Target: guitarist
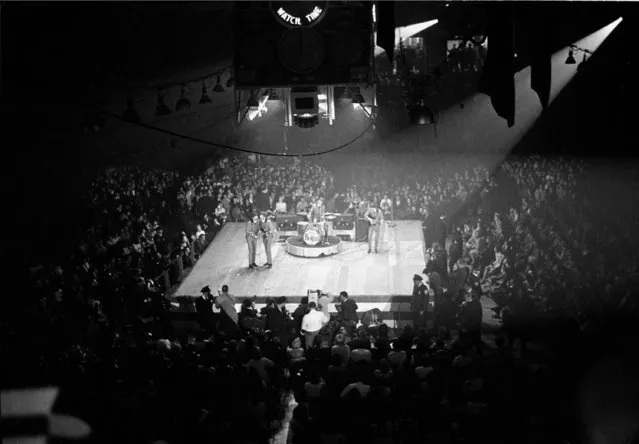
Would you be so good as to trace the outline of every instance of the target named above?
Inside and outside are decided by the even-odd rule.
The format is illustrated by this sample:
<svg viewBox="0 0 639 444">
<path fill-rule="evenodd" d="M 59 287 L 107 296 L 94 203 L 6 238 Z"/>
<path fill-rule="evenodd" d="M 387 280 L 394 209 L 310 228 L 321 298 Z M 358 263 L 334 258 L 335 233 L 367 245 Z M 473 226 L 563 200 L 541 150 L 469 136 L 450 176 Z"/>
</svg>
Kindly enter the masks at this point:
<svg viewBox="0 0 639 444">
<path fill-rule="evenodd" d="M 258 234 L 260 230 L 260 227 L 258 215 L 254 214 L 251 219 L 247 222 L 246 231 L 246 240 L 248 245 L 249 261 L 249 268 L 252 269 L 257 268 L 257 264 L 255 264 L 256 257 L 256 253 Z"/>
<path fill-rule="evenodd" d="M 383 214 L 381 210 L 377 206 L 375 202 L 371 202 L 369 207 L 365 214 L 365 218 L 369 221 L 368 240 L 369 245 L 368 252 L 370 254 L 372 250 L 373 244 L 373 238 L 375 238 L 375 253 L 379 252 L 378 251 L 379 237 L 381 229 L 381 224 L 383 220 Z"/>
</svg>

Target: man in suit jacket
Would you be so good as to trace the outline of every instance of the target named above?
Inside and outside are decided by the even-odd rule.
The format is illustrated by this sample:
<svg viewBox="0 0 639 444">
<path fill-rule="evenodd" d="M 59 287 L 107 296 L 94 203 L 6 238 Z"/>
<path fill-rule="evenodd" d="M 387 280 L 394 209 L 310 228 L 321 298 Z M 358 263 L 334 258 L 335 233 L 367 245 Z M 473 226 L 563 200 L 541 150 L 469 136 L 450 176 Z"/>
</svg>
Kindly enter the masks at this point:
<svg viewBox="0 0 639 444">
<path fill-rule="evenodd" d="M 201 296 L 195 300 L 195 304 L 197 312 L 197 318 L 201 328 L 209 333 L 213 330 L 213 300 L 209 286 L 207 286 L 201 289 Z"/>
<path fill-rule="evenodd" d="M 248 247 L 249 259 L 249 268 L 252 269 L 257 268 L 257 264 L 255 262 L 256 258 L 257 240 L 259 236 L 260 228 L 259 220 L 258 216 L 254 214 L 249 222 L 247 222 L 246 229 L 246 239 Z"/>
<path fill-rule="evenodd" d="M 267 263 L 263 265 L 268 269 L 272 268 L 272 246 L 275 233 L 276 230 L 274 222 L 267 218 L 265 213 L 260 213 L 260 227 L 259 229 L 261 234 L 265 249 L 267 258 Z"/>
<path fill-rule="evenodd" d="M 341 302 L 340 309 L 340 313 L 343 320 L 348 323 L 357 324 L 358 320 L 357 310 L 358 306 L 353 299 L 349 299 L 347 291 L 342 291 L 339 298 Z"/>
<path fill-rule="evenodd" d="M 415 274 L 413 278 L 414 286 L 412 298 L 413 320 L 413 325 L 416 330 L 425 324 L 427 319 L 430 315 L 431 306 L 430 301 L 429 290 L 423 280 L 422 276 Z"/>
<path fill-rule="evenodd" d="M 266 312 L 266 329 L 271 331 L 274 337 L 279 339 L 281 345 L 284 347 L 288 346 L 288 343 L 290 335 L 290 327 L 285 307 L 286 297 L 279 297 L 276 301 L 276 306 Z"/>
</svg>

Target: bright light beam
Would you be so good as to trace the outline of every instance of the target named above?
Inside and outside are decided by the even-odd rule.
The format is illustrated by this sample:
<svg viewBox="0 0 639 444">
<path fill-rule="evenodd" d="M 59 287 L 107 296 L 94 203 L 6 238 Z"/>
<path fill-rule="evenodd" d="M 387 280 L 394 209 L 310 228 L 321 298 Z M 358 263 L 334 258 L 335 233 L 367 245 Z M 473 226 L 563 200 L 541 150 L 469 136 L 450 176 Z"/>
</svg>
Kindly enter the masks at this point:
<svg viewBox="0 0 639 444">
<path fill-rule="evenodd" d="M 542 108 L 538 97 L 530 85 L 531 69 L 528 67 L 515 74 L 515 126 L 508 128 L 505 120 L 498 116 L 492 106 L 490 98 L 483 94 L 477 94 L 441 113 L 438 119 L 437 137 L 432 129 L 421 126 L 413 126 L 397 135 L 402 143 L 410 143 L 421 146 L 425 151 L 431 147 L 435 150 L 444 153 L 448 150 L 460 150 L 470 153 L 476 153 L 483 156 L 489 167 L 493 168 L 502 162 L 515 146 L 532 127 L 541 114 Z M 551 103 L 576 75 L 578 65 L 566 65 L 565 61 L 569 47 L 566 47 L 551 56 L 552 81 L 550 95 Z M 622 20 L 621 18 L 573 44 L 594 53 Z"/>
<path fill-rule="evenodd" d="M 413 36 L 437 24 L 438 23 L 438 19 L 428 21 L 419 23 L 403 27 L 395 27 L 395 47 L 397 48 L 399 45 L 400 39 L 405 39 Z M 376 45 L 375 48 L 375 57 L 382 56 L 386 51 L 380 47 Z M 374 33 L 375 42 L 377 42 L 377 32 Z"/>
<path fill-rule="evenodd" d="M 433 142 L 443 148 L 447 146 L 468 148 L 472 152 L 483 152 L 487 150 L 503 156 L 510 152 L 530 129 L 541 114 L 542 109 L 538 96 L 530 86 L 531 68 L 529 66 L 515 74 L 515 125 L 511 128 L 507 128 L 505 120 L 499 117 L 494 110 L 489 97 L 483 94 L 477 94 L 443 112 L 439 119 L 438 136 Z M 566 47 L 552 55 L 551 60 L 552 79 L 549 103 L 551 103 L 574 77 L 577 72 L 577 65 L 566 65 L 565 61 L 569 47 Z M 594 53 L 622 20 L 621 17 L 610 24 L 573 44 Z M 463 109 L 459 106 L 463 104 Z"/>
</svg>

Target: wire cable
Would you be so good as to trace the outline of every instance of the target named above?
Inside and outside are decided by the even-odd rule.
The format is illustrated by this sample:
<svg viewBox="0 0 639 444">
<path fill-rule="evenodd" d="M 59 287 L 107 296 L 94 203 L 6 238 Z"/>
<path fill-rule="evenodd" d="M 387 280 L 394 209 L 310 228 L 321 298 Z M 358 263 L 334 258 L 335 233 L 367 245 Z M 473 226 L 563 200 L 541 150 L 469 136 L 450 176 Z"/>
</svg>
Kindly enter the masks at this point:
<svg viewBox="0 0 639 444">
<path fill-rule="evenodd" d="M 147 90 L 162 90 L 174 87 L 182 86 L 186 84 L 193 83 L 200 81 L 204 81 L 222 74 L 228 70 L 232 69 L 232 64 L 213 72 L 207 74 L 192 78 L 175 82 L 164 82 L 151 85 L 139 85 L 127 88 L 127 89 L 136 90 L 146 89 Z"/>
<path fill-rule="evenodd" d="M 303 154 L 273 153 L 251 150 L 213 142 L 188 135 L 181 134 L 176 132 L 160 128 L 144 123 L 130 122 L 120 115 L 96 108 L 96 111 L 104 115 L 130 123 L 130 124 L 176 137 L 181 139 L 199 143 L 217 148 L 225 149 L 252 154 L 275 157 L 312 157 L 319 156 L 341 150 L 353 144 L 361 138 L 375 126 L 373 122 L 364 130 L 354 138 L 347 142 L 336 147 L 326 150 L 318 152 Z"/>
</svg>

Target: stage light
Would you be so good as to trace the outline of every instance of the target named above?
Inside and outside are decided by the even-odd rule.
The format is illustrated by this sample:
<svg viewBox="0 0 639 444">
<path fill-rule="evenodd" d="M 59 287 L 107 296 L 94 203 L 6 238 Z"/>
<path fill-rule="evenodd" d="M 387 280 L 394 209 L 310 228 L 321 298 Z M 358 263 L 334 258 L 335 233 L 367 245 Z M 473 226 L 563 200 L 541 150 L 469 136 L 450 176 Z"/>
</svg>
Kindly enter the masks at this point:
<svg viewBox="0 0 639 444">
<path fill-rule="evenodd" d="M 199 103 L 200 105 L 205 104 L 213 102 L 212 101 L 208 95 L 207 92 L 205 83 L 203 82 L 202 88 L 202 92 L 201 97 Z"/>
<path fill-rule="evenodd" d="M 281 99 L 277 93 L 277 91 L 275 88 L 271 88 L 269 91 L 268 96 L 269 96 L 268 100 L 271 101 L 277 101 L 281 100 Z"/>
<path fill-rule="evenodd" d="M 430 125 L 435 124 L 435 119 L 433 111 L 429 107 L 422 103 L 419 103 L 409 108 L 409 120 L 412 125 Z"/>
<path fill-rule="evenodd" d="M 127 98 L 127 105 L 125 110 L 123 114 L 123 118 L 127 121 L 134 123 L 140 123 L 141 119 L 139 115 L 135 109 L 135 103 L 133 98 Z"/>
<path fill-rule="evenodd" d="M 578 73 L 579 72 L 583 72 L 586 68 L 587 70 L 587 61 L 588 61 L 586 53 L 584 53 L 582 61 L 579 64 L 577 68 Z"/>
<path fill-rule="evenodd" d="M 566 58 L 565 64 L 576 64 L 576 61 L 573 54 L 573 49 L 569 50 L 567 60 Z"/>
<path fill-rule="evenodd" d="M 354 104 L 360 104 L 360 105 L 365 103 L 365 100 L 362 94 L 358 92 L 353 96 L 352 100 Z"/>
<path fill-rule="evenodd" d="M 166 116 L 171 114 L 171 110 L 168 107 L 164 102 L 164 96 L 162 92 L 158 91 L 157 96 L 157 100 L 158 102 L 156 110 L 156 117 Z"/>
<path fill-rule="evenodd" d="M 345 88 L 341 95 L 340 94 L 339 100 L 352 100 L 352 96 L 351 91 L 349 88 Z"/>
<path fill-rule="evenodd" d="M 182 87 L 181 92 L 181 96 L 179 100 L 177 101 L 176 106 L 176 111 L 179 112 L 190 112 L 191 110 L 191 103 L 187 97 L 186 96 L 186 92 L 185 87 Z"/>
<path fill-rule="evenodd" d="M 221 78 L 218 74 L 216 84 L 213 89 L 213 92 L 219 93 L 220 92 L 224 92 L 224 89 L 222 85 L 221 84 Z M 229 81 L 231 80 L 230 78 Z"/>
</svg>

